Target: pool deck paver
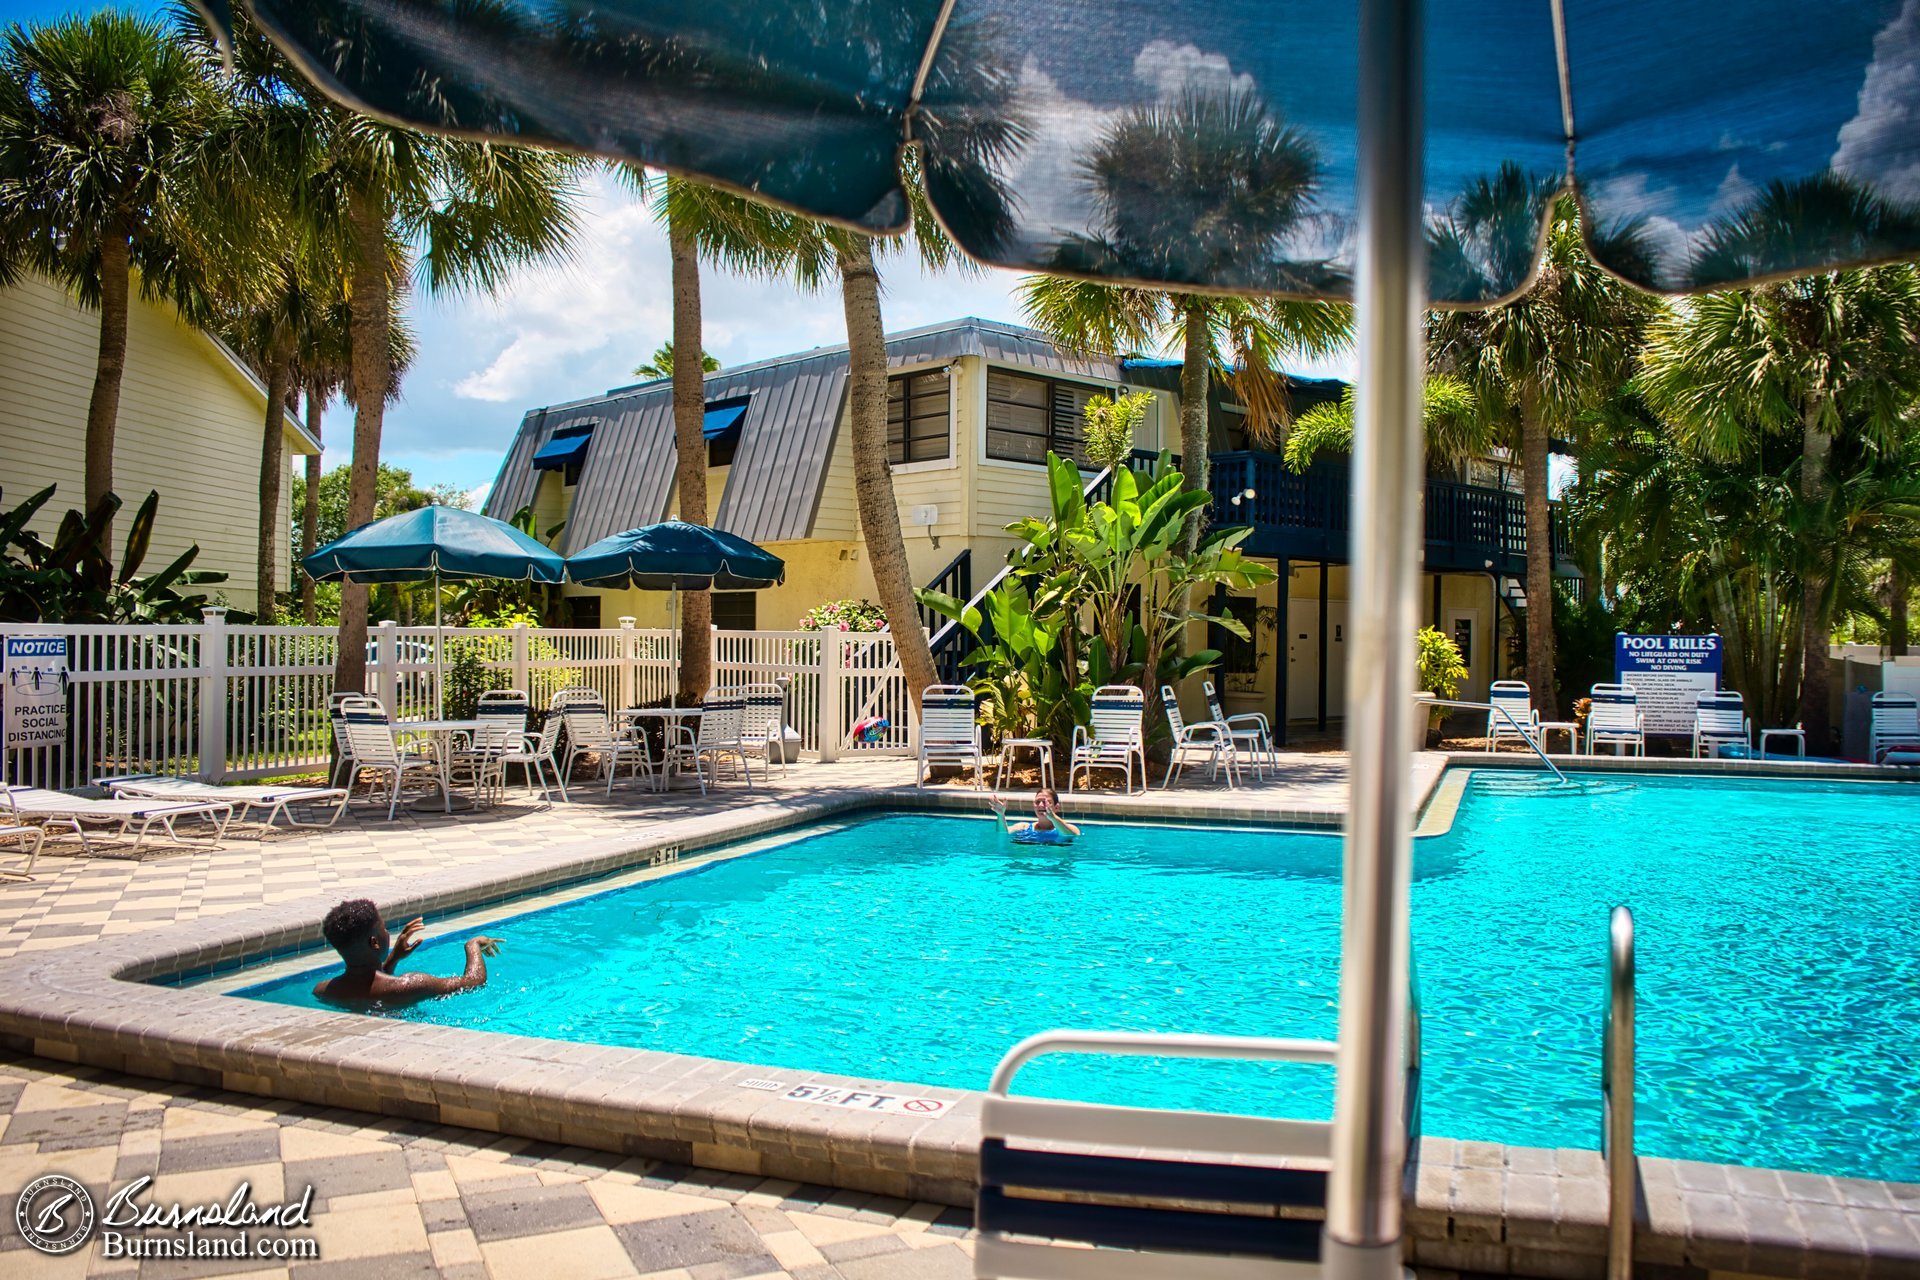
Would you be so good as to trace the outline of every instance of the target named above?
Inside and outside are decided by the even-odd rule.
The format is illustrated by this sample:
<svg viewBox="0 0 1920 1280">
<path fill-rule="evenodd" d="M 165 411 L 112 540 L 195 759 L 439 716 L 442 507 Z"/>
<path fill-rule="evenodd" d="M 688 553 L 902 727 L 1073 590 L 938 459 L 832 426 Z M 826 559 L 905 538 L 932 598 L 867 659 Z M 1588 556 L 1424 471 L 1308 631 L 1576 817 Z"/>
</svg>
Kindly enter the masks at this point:
<svg viewBox="0 0 1920 1280">
<path fill-rule="evenodd" d="M 970 1278 L 969 1215 L 960 1210 L 710 1171 L 452 1128 L 152 1081 L 34 1058 L 0 1058 L 0 1204 L 9 1223 L 0 1234 L 0 1274 L 36 1280 L 70 1276 L 155 1278 L 223 1274 L 315 1280 L 442 1275 L 454 1280 L 591 1280 L 595 1277 L 646 1277 L 650 1280 L 866 1280 L 870 1277 Z M 310 1228 L 254 1230 L 254 1237 L 310 1237 L 319 1243 L 317 1261 L 203 1261 L 103 1257 L 98 1239 L 64 1259 L 34 1253 L 11 1225 L 11 1205 L 24 1184 L 49 1171 L 76 1177 L 104 1207 L 107 1191 L 144 1176 L 154 1178 L 143 1204 L 225 1202 L 242 1180 L 251 1184 L 255 1204 L 278 1204 L 314 1187 Z"/>
</svg>

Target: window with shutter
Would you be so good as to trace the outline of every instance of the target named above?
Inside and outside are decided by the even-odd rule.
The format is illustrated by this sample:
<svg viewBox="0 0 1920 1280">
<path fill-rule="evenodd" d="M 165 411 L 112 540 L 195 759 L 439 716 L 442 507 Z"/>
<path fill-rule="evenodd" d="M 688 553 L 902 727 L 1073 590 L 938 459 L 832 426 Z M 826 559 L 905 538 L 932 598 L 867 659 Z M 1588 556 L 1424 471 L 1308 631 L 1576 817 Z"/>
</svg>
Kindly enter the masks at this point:
<svg viewBox="0 0 1920 1280">
<path fill-rule="evenodd" d="M 951 455 L 951 395 L 949 374 L 945 369 L 892 377 L 888 383 L 888 459 L 893 465 L 944 459 Z"/>
<path fill-rule="evenodd" d="M 1016 374 L 1002 370 L 988 371 L 987 398 L 986 454 L 991 459 L 1042 464 L 1049 449 L 1085 468 L 1084 407 L 1090 397 L 1109 393 L 1106 387 Z"/>
</svg>

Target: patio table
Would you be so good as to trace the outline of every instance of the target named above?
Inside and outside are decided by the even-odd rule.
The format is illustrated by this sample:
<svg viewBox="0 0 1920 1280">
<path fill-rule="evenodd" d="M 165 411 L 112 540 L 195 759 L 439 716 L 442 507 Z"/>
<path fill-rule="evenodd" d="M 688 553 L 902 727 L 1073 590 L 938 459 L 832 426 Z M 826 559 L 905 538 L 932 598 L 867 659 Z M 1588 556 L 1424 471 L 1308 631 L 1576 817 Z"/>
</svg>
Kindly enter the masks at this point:
<svg viewBox="0 0 1920 1280">
<path fill-rule="evenodd" d="M 704 708 L 698 705 L 686 707 L 662 707 L 628 708 L 619 710 L 615 714 L 636 724 L 643 719 L 658 719 L 669 725 L 682 723 L 688 720 L 697 721 L 704 713 Z M 664 792 L 670 787 L 670 776 L 663 757 L 658 770 L 654 775 L 656 790 Z M 663 742 L 667 735 L 663 733 Z"/>
<path fill-rule="evenodd" d="M 415 735 L 427 738 L 439 773 L 444 812 L 453 813 L 455 809 L 451 785 L 451 768 L 452 742 L 455 735 L 461 733 L 472 734 L 483 726 L 479 719 L 424 719 L 391 722 L 390 726 L 397 742 L 405 736 Z M 416 802 L 412 807 L 420 807 L 423 802 Z"/>
</svg>

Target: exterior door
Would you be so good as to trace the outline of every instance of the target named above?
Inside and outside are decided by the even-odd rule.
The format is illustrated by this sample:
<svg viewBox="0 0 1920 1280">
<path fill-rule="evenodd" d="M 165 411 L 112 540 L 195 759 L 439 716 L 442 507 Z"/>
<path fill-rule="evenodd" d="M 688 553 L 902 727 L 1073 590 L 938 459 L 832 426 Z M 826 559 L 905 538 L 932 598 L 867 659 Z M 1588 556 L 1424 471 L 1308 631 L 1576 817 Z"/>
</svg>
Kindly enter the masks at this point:
<svg viewBox="0 0 1920 1280">
<path fill-rule="evenodd" d="M 1291 600 L 1288 620 L 1288 721 L 1312 721 L 1318 716 L 1319 626 L 1317 600 L 1295 596 Z M 1330 600 L 1328 604 L 1327 671 L 1327 716 L 1331 722 L 1343 718 L 1346 678 L 1347 600 Z"/>
<path fill-rule="evenodd" d="M 1450 608 L 1445 613 L 1445 632 L 1460 648 L 1469 674 L 1457 695 L 1464 700 L 1485 701 L 1488 689 L 1489 636 L 1482 632 L 1481 610 L 1474 608 Z"/>
</svg>

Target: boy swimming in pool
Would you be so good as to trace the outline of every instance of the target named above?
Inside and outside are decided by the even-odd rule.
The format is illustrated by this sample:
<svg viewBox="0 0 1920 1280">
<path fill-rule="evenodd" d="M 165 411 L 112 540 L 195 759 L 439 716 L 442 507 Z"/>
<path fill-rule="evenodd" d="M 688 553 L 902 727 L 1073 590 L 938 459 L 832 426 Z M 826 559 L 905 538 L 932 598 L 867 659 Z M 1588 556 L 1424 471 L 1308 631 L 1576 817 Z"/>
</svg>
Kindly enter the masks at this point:
<svg viewBox="0 0 1920 1280">
<path fill-rule="evenodd" d="M 389 1008 L 407 1006 L 425 999 L 475 989 L 487 983 L 486 958 L 498 954 L 500 939 L 476 936 L 466 942 L 466 971 L 456 978 L 415 973 L 396 976 L 394 968 L 417 948 L 424 937 L 424 918 L 416 918 L 406 923 L 397 939 L 391 939 L 376 904 L 365 898 L 340 902 L 323 920 L 323 934 L 345 962 L 345 972 L 316 985 L 314 995 L 331 1003 L 347 1005 L 377 1004 Z"/>
<path fill-rule="evenodd" d="M 1030 823 L 1019 823 L 1009 826 L 1006 815 L 1006 803 L 996 794 L 990 800 L 1002 830 L 1008 832 L 1016 843 L 1069 845 L 1081 830 L 1065 818 L 1059 810 L 1057 797 L 1051 788 L 1042 788 L 1034 796 L 1034 820 Z"/>
</svg>

